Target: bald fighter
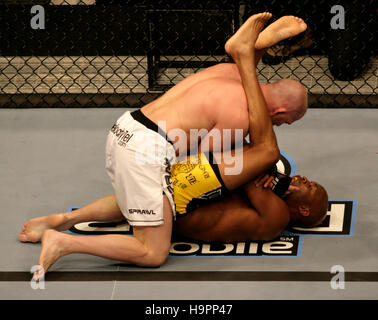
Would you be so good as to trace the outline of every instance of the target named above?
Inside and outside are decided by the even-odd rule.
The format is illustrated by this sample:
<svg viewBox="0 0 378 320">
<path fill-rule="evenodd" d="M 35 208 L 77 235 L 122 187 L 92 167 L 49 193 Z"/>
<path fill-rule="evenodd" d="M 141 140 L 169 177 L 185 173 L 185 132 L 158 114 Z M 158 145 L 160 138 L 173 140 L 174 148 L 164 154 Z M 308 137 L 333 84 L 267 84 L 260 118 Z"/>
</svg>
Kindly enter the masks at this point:
<svg viewBox="0 0 378 320">
<path fill-rule="evenodd" d="M 109 134 L 107 146 L 107 168 L 116 194 L 102 199 L 81 209 L 75 214 L 62 214 L 34 219 L 27 223 L 20 235 L 20 241 L 39 241 L 43 235 L 41 252 L 39 263 L 46 271 L 58 258 L 71 253 L 86 253 L 145 266 L 158 266 L 164 262 L 169 252 L 172 226 L 172 215 L 175 211 L 169 178 L 169 167 L 174 164 L 176 152 L 192 148 L 188 140 L 185 144 L 174 145 L 177 136 L 169 133 L 178 128 L 190 136 L 190 129 L 204 129 L 208 132 L 228 130 L 232 132 L 238 129 L 243 130 L 244 137 L 248 132 L 254 144 L 243 153 L 246 159 L 255 159 L 243 167 L 243 175 L 241 181 L 233 181 L 227 186 L 231 190 L 237 188 L 270 167 L 278 160 L 279 154 L 271 119 L 255 69 L 259 54 L 255 54 L 255 48 L 259 50 L 286 38 L 304 31 L 307 27 L 302 20 L 294 17 L 287 17 L 274 23 L 264 30 L 266 36 L 258 43 L 257 38 L 271 14 L 264 13 L 252 16 L 226 44 L 226 51 L 233 57 L 239 71 L 240 80 L 228 76 L 216 69 L 206 70 L 186 79 L 155 101 L 138 111 L 124 114 L 113 127 Z M 111 235 L 95 237 L 77 237 L 59 233 L 48 229 L 63 230 L 80 218 L 86 221 L 114 221 L 124 216 L 133 227 L 134 237 Z M 277 124 L 285 122 L 290 123 L 304 113 L 288 112 L 283 122 L 280 112 L 276 112 L 278 116 Z M 209 151 L 223 150 L 221 145 L 210 145 Z M 164 123 L 164 130 L 159 130 L 157 123 Z M 235 144 L 235 136 L 231 134 L 231 142 Z"/>
</svg>

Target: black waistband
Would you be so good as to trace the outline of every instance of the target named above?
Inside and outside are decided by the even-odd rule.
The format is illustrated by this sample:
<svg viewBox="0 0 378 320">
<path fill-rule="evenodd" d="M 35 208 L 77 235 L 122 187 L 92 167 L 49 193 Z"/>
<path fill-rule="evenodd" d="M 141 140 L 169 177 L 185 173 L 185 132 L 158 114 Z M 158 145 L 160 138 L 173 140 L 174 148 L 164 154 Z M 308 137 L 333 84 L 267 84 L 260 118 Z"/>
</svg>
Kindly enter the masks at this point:
<svg viewBox="0 0 378 320">
<path fill-rule="evenodd" d="M 132 112 L 131 111 L 131 115 L 134 119 L 135 120 L 139 122 L 151 130 L 158 133 L 169 142 L 173 147 L 173 142 L 169 139 L 164 131 L 156 124 L 148 118 L 142 113 L 140 109 L 139 109 Z"/>
<path fill-rule="evenodd" d="M 206 156 L 214 172 L 218 179 L 218 180 L 222 186 L 222 188 L 224 192 L 228 192 L 228 190 L 224 183 L 222 178 L 220 172 L 218 165 L 215 158 L 214 157 L 212 152 L 208 151 L 206 153 L 205 151 L 205 156 Z"/>
</svg>

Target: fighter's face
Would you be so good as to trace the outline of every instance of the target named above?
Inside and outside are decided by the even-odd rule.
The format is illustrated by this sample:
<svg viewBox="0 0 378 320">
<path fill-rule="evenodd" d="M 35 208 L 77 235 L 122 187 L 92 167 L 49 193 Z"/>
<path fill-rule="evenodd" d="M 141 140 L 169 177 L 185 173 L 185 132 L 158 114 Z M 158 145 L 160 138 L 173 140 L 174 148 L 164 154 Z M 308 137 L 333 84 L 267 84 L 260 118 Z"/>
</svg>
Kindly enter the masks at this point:
<svg viewBox="0 0 378 320">
<path fill-rule="evenodd" d="M 320 188 L 319 184 L 313 181 L 309 181 L 306 176 L 295 175 L 297 176 L 294 176 L 291 182 L 292 186 L 296 187 L 294 191 L 292 196 L 299 200 L 308 204 L 310 204 L 315 200 L 316 200 L 319 188 Z"/>
<path fill-rule="evenodd" d="M 305 219 L 317 219 L 311 223 L 317 225 L 321 223 L 324 219 L 327 211 L 326 207 L 328 203 L 328 197 L 327 193 L 323 187 L 316 182 L 307 180 L 307 177 L 303 177 L 298 175 L 293 177 L 291 184 L 293 191 L 288 196 L 286 201 L 289 206 L 290 210 L 292 214 L 292 219 L 298 221 L 298 212 L 303 212 L 300 214 L 308 217 Z M 303 208 L 308 208 L 308 211 L 303 211 Z"/>
</svg>

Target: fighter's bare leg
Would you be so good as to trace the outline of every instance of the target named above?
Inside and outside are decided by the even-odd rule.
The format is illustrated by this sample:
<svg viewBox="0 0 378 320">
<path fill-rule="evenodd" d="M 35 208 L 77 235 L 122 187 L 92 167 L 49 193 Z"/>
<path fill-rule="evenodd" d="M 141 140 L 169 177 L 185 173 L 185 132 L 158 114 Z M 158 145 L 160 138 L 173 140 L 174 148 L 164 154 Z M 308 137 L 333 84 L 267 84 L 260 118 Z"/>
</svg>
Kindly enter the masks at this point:
<svg viewBox="0 0 378 320">
<path fill-rule="evenodd" d="M 292 37 L 306 30 L 307 26 L 302 19 L 292 16 L 284 16 L 275 21 L 269 25 L 259 34 L 255 44 L 255 48 L 254 52 L 255 56 L 255 64 L 257 65 L 263 56 L 270 47 L 274 45 L 278 42 L 283 40 L 289 37 Z M 230 78 L 234 78 L 236 80 L 241 81 L 239 70 L 232 64 L 224 64 L 222 68 L 224 75 Z M 226 67 L 227 71 L 224 70 Z"/>
<path fill-rule="evenodd" d="M 234 189 L 244 184 L 265 171 L 279 159 L 279 151 L 274 131 L 273 131 L 271 119 L 267 110 L 265 100 L 258 82 L 255 60 L 255 42 L 265 23 L 271 17 L 271 13 L 262 13 L 250 17 L 245 23 L 227 42 L 225 46 L 226 51 L 233 57 L 240 73 L 248 104 L 249 116 L 249 134 L 252 142 L 250 145 L 235 151 L 237 154 L 236 162 L 239 162 L 236 169 L 241 168 L 240 172 L 234 172 L 228 175 L 224 169 L 223 181 L 229 189 Z M 219 167 L 222 175 L 222 164 L 226 161 L 221 161 Z"/>
<path fill-rule="evenodd" d="M 102 198 L 81 208 L 78 209 L 71 212 L 62 213 L 31 219 L 24 225 L 18 239 L 22 242 L 39 242 L 41 239 L 44 232 L 49 229 L 53 229 L 59 231 L 67 230 L 74 225 L 81 222 L 94 221 L 101 221 L 105 222 L 112 221 L 122 221 L 124 218 L 118 206 L 115 195 L 111 195 Z"/>
<path fill-rule="evenodd" d="M 85 236 L 75 236 L 61 233 L 51 229 L 44 232 L 42 239 L 42 249 L 38 263 L 42 268 L 44 273 L 60 258 L 66 255 L 74 253 L 81 253 L 94 255 L 114 260 L 135 264 L 141 266 L 157 267 L 164 263 L 169 253 L 171 240 L 172 224 L 172 212 L 168 198 L 164 195 L 164 224 L 159 226 L 151 227 L 133 227 L 134 233 L 134 237 L 123 235 Z M 33 275 L 34 279 L 39 280 L 43 275 L 42 271 L 38 271 Z"/>
</svg>

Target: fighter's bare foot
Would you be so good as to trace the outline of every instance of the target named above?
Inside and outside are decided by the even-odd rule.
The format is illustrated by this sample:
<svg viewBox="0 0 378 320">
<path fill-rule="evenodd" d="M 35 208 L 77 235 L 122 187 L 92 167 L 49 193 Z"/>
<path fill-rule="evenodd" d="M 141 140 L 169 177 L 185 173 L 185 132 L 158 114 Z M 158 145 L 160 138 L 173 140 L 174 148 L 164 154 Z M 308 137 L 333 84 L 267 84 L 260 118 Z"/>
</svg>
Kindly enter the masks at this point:
<svg viewBox="0 0 378 320">
<path fill-rule="evenodd" d="M 280 41 L 297 35 L 307 29 L 307 24 L 300 18 L 293 16 L 284 16 L 274 22 L 268 26 L 260 33 L 256 42 L 255 47 L 257 50 L 267 48 L 275 44 Z"/>
<path fill-rule="evenodd" d="M 62 233 L 51 229 L 44 231 L 42 238 L 42 248 L 38 263 L 38 265 L 42 267 L 42 269 L 38 270 L 34 273 L 33 278 L 37 281 L 39 281 L 53 264 L 61 257 L 69 253 L 65 249 L 65 237 L 70 236 Z"/>
<path fill-rule="evenodd" d="M 53 214 L 48 216 L 36 218 L 29 220 L 23 227 L 18 239 L 22 242 L 39 242 L 44 232 L 48 229 L 58 229 L 62 227 L 66 222 L 66 218 L 64 214 Z"/>
<path fill-rule="evenodd" d="M 234 58 L 242 54 L 253 54 L 258 36 L 268 20 L 272 17 L 272 14 L 268 12 L 264 12 L 253 15 L 247 19 L 244 23 L 232 37 L 226 42 L 225 47 L 225 51 L 229 54 Z"/>
</svg>

